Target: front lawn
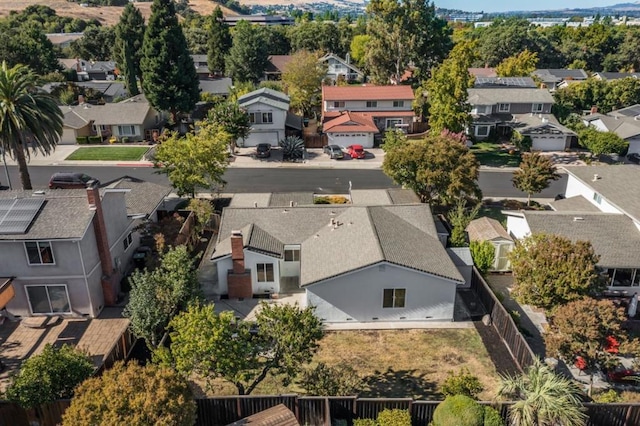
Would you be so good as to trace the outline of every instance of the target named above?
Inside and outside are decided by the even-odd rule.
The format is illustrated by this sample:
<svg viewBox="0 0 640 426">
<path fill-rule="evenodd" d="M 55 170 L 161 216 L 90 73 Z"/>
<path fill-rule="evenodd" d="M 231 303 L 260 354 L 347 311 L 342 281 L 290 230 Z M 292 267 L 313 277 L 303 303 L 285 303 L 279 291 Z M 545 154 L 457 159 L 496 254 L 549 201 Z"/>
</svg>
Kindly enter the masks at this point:
<svg viewBox="0 0 640 426">
<path fill-rule="evenodd" d="M 360 397 L 408 397 L 420 399 L 438 399 L 442 397 L 438 390 L 450 371 L 457 371 L 464 366 L 479 378 L 485 389 L 480 395 L 480 400 L 490 400 L 494 397 L 498 384 L 498 376 L 494 366 L 480 337 L 475 329 L 426 329 L 424 330 L 373 330 L 328 332 L 320 344 L 320 349 L 314 358 L 314 363 L 323 362 L 329 365 L 347 365 L 354 368 L 365 384 Z M 291 393 L 304 394 L 303 390 L 295 383 L 283 387 L 279 378 L 269 375 L 252 394 L 259 395 L 270 395 Z M 237 393 L 234 387 L 225 382 L 216 380 L 215 395 L 229 395 Z"/>
<path fill-rule="evenodd" d="M 470 149 L 472 153 L 476 156 L 481 165 L 487 166 L 498 167 L 504 166 L 509 167 L 518 167 L 522 158 L 519 153 L 510 154 L 508 150 L 504 149 L 502 145 L 488 142 L 473 143 L 475 144 Z"/>
<path fill-rule="evenodd" d="M 132 146 L 134 147 L 80 147 L 65 159 L 68 160 L 93 161 L 139 161 L 147 151 L 149 147 Z"/>
</svg>

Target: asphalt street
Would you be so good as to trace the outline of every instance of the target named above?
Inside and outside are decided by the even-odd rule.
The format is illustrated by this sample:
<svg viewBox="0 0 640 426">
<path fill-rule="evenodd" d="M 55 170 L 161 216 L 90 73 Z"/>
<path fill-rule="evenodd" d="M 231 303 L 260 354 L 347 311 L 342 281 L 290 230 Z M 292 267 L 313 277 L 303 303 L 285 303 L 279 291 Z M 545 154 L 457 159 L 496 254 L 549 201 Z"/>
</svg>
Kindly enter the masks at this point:
<svg viewBox="0 0 640 426">
<path fill-rule="evenodd" d="M 231 168 L 226 171 L 224 178 L 227 183 L 224 193 L 313 191 L 317 193 L 339 193 L 348 191 L 350 181 L 354 189 L 372 189 L 394 187 L 393 183 L 381 170 L 369 169 L 318 169 L 306 168 Z M 84 172 L 104 183 L 126 175 L 161 184 L 169 184 L 165 175 L 157 174 L 154 169 L 149 167 L 97 166 L 33 166 L 29 169 L 34 188 L 43 188 L 47 186 L 50 176 L 56 172 Z M 484 170 L 480 172 L 479 183 L 485 197 L 501 198 L 510 197 L 523 197 L 527 195 L 514 188 L 511 182 L 512 173 L 507 171 L 490 171 Z M 553 182 L 551 186 L 536 197 L 545 198 L 552 198 L 563 192 L 566 185 L 566 174 L 560 180 Z M 16 166 L 8 166 L 9 172 L 14 188 L 20 187 Z M 6 187 L 7 183 L 4 170 L 0 165 L 0 182 Z"/>
</svg>

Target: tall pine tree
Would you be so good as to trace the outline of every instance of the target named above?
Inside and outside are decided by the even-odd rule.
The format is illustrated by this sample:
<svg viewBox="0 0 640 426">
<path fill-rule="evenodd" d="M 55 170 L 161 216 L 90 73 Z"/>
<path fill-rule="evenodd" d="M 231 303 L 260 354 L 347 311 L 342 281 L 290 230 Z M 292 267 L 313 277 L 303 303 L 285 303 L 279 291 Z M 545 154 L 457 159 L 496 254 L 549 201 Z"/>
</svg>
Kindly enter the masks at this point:
<svg viewBox="0 0 640 426">
<path fill-rule="evenodd" d="M 191 112 L 199 98 L 199 83 L 194 64 L 188 52 L 186 40 L 176 17 L 175 5 L 173 0 L 154 0 L 151 9 L 152 13 L 145 33 L 140 64 L 143 77 L 142 85 L 145 95 L 151 104 L 157 109 L 170 111 L 173 121 L 177 123 L 177 116 L 179 112 Z"/>
<path fill-rule="evenodd" d="M 248 21 L 240 20 L 235 29 L 232 46 L 226 59 L 226 74 L 231 77 L 234 81 L 241 82 L 256 82 L 263 76 L 268 60 L 268 48 L 263 41 L 261 29 L 257 26 L 250 24 Z"/>
<path fill-rule="evenodd" d="M 118 23 L 115 28 L 116 39 L 113 48 L 113 57 L 117 64 L 120 71 L 124 77 L 129 93 L 132 96 L 139 94 L 137 79 L 142 80 L 142 73 L 140 69 L 140 62 L 145 30 L 145 22 L 140 10 L 135 7 L 132 3 L 128 3 L 125 7 Z"/>
<path fill-rule="evenodd" d="M 232 41 L 228 25 L 224 22 L 221 8 L 218 5 L 211 16 L 210 28 L 208 36 L 207 56 L 208 66 L 211 73 L 216 74 L 224 74 L 225 70 L 225 59 L 232 45 Z"/>
</svg>

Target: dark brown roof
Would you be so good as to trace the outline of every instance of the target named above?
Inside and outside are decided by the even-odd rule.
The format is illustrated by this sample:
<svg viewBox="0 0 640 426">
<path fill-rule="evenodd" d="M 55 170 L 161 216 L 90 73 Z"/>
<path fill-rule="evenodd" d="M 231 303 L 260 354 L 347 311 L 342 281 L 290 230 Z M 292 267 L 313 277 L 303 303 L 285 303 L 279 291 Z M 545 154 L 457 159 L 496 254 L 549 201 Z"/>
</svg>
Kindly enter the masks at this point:
<svg viewBox="0 0 640 426">
<path fill-rule="evenodd" d="M 247 425 L 256 426 L 300 426 L 300 425 L 292 411 L 290 411 L 283 403 L 276 406 L 260 412 L 230 424 L 226 426 L 243 426 Z"/>
</svg>

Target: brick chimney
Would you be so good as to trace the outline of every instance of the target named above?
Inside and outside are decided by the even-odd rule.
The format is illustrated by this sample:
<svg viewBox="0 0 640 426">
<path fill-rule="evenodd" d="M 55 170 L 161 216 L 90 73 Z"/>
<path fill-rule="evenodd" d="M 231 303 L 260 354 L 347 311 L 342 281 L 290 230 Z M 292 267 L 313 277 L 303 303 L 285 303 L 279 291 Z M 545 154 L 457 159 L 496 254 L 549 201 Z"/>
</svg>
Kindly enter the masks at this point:
<svg viewBox="0 0 640 426">
<path fill-rule="evenodd" d="M 243 236 L 241 231 L 232 231 L 231 240 L 231 256 L 233 264 L 233 269 L 229 270 L 227 278 L 228 290 L 228 294 L 229 298 L 250 298 L 253 296 L 251 275 L 251 271 L 245 267 L 244 248 Z"/>
<path fill-rule="evenodd" d="M 105 220 L 100 197 L 99 189 L 95 181 L 90 181 L 87 185 L 87 197 L 90 205 L 90 209 L 95 210 L 95 214 L 93 218 L 93 224 L 102 272 L 101 282 L 105 305 L 110 306 L 115 305 L 120 289 L 120 274 L 113 266 L 113 261 L 111 256 Z"/>
<path fill-rule="evenodd" d="M 592 106 L 590 110 L 590 114 L 594 114 L 598 113 L 598 106 Z"/>
<path fill-rule="evenodd" d="M 85 103 L 84 95 L 80 94 L 78 96 L 78 104 L 81 105 Z"/>
</svg>

